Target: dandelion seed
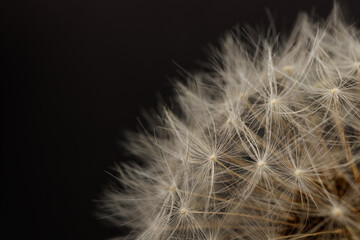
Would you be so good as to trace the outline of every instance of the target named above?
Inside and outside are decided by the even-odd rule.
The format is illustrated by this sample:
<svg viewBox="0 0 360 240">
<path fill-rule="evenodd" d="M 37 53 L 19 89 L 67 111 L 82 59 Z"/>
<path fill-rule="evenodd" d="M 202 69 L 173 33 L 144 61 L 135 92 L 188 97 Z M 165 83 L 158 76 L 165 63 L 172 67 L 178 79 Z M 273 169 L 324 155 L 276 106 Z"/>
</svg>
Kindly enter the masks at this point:
<svg viewBox="0 0 360 240">
<path fill-rule="evenodd" d="M 343 216 L 343 210 L 342 212 L 341 208 L 337 207 L 335 207 L 331 210 L 331 214 L 334 218 L 338 218 L 342 216 Z"/>
<path fill-rule="evenodd" d="M 186 215 L 188 213 L 187 209 L 183 208 L 180 209 L 180 214 L 182 215 Z"/>
<path fill-rule="evenodd" d="M 229 125 L 233 125 L 233 120 L 230 118 L 227 118 L 229 119 L 225 122 Z"/>
<path fill-rule="evenodd" d="M 174 192 L 175 191 L 175 187 L 174 186 L 170 186 L 169 189 L 170 192 Z"/>
<path fill-rule="evenodd" d="M 337 88 L 333 88 L 332 90 L 331 88 L 331 93 L 335 94 L 340 90 Z"/>
<path fill-rule="evenodd" d="M 296 176 L 300 176 L 302 173 L 303 172 L 299 169 L 296 169 L 294 173 L 295 173 Z"/>
<path fill-rule="evenodd" d="M 216 161 L 217 157 L 216 159 L 216 155 L 211 155 L 209 158 L 210 161 Z"/>
<path fill-rule="evenodd" d="M 290 71 L 294 68 L 291 66 L 286 66 L 282 69 L 285 71 Z"/>
<path fill-rule="evenodd" d="M 261 168 L 262 167 L 265 165 L 265 161 L 262 160 L 258 162 L 257 165 L 257 166 Z"/>
<path fill-rule="evenodd" d="M 244 99 L 246 95 L 247 94 L 241 93 L 240 92 L 239 97 L 240 99 Z"/>
</svg>

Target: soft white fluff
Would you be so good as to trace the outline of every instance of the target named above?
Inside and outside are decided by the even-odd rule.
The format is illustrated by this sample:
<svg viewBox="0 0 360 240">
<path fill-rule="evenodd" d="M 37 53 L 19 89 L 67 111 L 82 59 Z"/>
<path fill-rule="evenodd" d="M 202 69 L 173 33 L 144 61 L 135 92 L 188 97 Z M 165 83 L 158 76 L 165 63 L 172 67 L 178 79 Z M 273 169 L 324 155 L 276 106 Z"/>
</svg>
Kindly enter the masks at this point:
<svg viewBox="0 0 360 240">
<path fill-rule="evenodd" d="M 355 27 L 345 24 L 336 5 L 330 17 L 321 23 L 312 21 L 305 15 L 301 15 L 291 35 L 284 41 L 274 38 L 263 38 L 253 45 L 239 41 L 238 34 L 230 33 L 223 39 L 221 49 L 214 51 L 210 70 L 188 76 L 187 84 L 177 83 L 178 103 L 182 112 L 174 114 L 171 110 L 164 108 L 153 131 L 130 135 L 127 146 L 130 152 L 142 160 L 142 164 L 121 164 L 116 170 L 122 188 L 110 187 L 106 192 L 106 198 L 102 201 L 103 216 L 117 224 L 130 227 L 132 231 L 125 239 L 151 240 L 164 239 L 205 239 L 209 240 L 256 239 L 360 239 L 360 180 L 359 173 L 360 151 L 360 45 L 359 32 Z"/>
</svg>

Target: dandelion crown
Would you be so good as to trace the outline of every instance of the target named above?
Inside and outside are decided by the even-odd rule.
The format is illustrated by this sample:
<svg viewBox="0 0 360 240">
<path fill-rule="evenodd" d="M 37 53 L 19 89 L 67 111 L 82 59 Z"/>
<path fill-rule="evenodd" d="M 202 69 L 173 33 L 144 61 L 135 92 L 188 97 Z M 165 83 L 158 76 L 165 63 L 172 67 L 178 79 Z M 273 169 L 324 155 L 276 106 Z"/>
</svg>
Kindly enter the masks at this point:
<svg viewBox="0 0 360 240">
<path fill-rule="evenodd" d="M 291 35 L 283 43 L 275 38 L 264 38 L 250 46 L 232 34 L 227 35 L 222 42 L 220 49 L 214 52 L 211 64 L 211 70 L 188 76 L 187 84 L 178 83 L 176 87 L 178 105 L 182 111 L 176 115 L 165 107 L 161 112 L 152 131 L 129 135 L 127 148 L 133 155 L 142 160 L 142 164 L 129 163 L 118 166 L 116 172 L 120 187 L 112 186 L 105 191 L 106 196 L 102 202 L 102 215 L 116 224 L 128 226 L 133 231 L 123 239 L 151 240 L 178 239 L 230 240 L 237 239 L 355 239 L 360 240 L 360 37 L 358 29 L 343 23 L 336 4 L 328 20 L 321 23 L 314 22 L 305 15 L 300 17 Z"/>
</svg>

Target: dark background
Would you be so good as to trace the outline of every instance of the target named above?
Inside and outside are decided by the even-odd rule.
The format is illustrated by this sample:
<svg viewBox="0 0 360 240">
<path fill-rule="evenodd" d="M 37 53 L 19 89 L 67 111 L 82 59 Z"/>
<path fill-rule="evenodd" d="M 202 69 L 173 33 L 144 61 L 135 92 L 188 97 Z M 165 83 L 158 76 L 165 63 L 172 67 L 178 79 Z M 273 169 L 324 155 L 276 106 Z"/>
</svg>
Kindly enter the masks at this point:
<svg viewBox="0 0 360 240">
<path fill-rule="evenodd" d="M 266 1 L 250 0 L 194 1 L 166 0 L 162 1 L 142 0 L 93 1 L 77 0 L 33 0 L 29 1 L 13 1 L 1 4 L 1 62 L 2 126 L 2 153 L 0 165 L 2 180 L 1 203 L 1 239 L 103 239 L 115 236 L 121 231 L 111 227 L 94 216 L 96 205 L 93 200 L 100 198 L 102 188 L 111 178 L 105 171 L 110 169 L 116 161 L 126 161 L 124 151 L 117 144 L 117 140 L 124 140 L 123 130 L 136 130 L 138 124 L 137 117 L 141 116 L 141 109 L 156 108 L 158 92 L 167 100 L 172 91 L 169 79 L 178 76 L 176 63 L 190 71 L 199 69 L 198 60 L 205 61 L 207 56 L 205 49 L 235 25 L 268 26 L 269 21 L 265 11 L 266 6 L 272 12 L 278 31 L 287 33 L 295 21 L 298 11 L 315 12 L 320 16 L 326 17 L 332 8 L 332 1 Z M 360 20 L 360 1 L 341 1 L 351 16 L 350 20 Z"/>
</svg>

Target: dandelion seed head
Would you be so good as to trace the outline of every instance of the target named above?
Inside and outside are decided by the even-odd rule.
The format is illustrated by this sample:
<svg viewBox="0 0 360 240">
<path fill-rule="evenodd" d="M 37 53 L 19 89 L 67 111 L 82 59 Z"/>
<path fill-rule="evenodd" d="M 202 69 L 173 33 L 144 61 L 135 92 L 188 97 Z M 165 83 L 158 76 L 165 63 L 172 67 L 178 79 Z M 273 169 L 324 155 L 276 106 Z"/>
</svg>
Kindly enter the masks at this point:
<svg viewBox="0 0 360 240">
<path fill-rule="evenodd" d="M 129 239 L 143 240 L 212 239 L 222 240 L 233 239 L 345 239 L 360 240 L 360 70 L 360 62 L 360 39 L 355 25 L 347 25 L 342 18 L 337 3 L 328 19 L 322 22 L 314 22 L 310 17 L 302 15 L 288 38 L 268 37 L 259 37 L 259 41 L 242 41 L 243 37 L 249 35 L 240 30 L 230 33 L 223 38 L 219 48 L 212 55 L 209 69 L 188 76 L 176 85 L 176 111 L 165 107 L 155 116 L 149 117 L 150 127 L 139 133 L 130 133 L 125 146 L 136 159 L 114 168 L 116 183 L 105 192 L 101 216 L 119 225 L 123 225 L 131 229 Z"/>
</svg>

